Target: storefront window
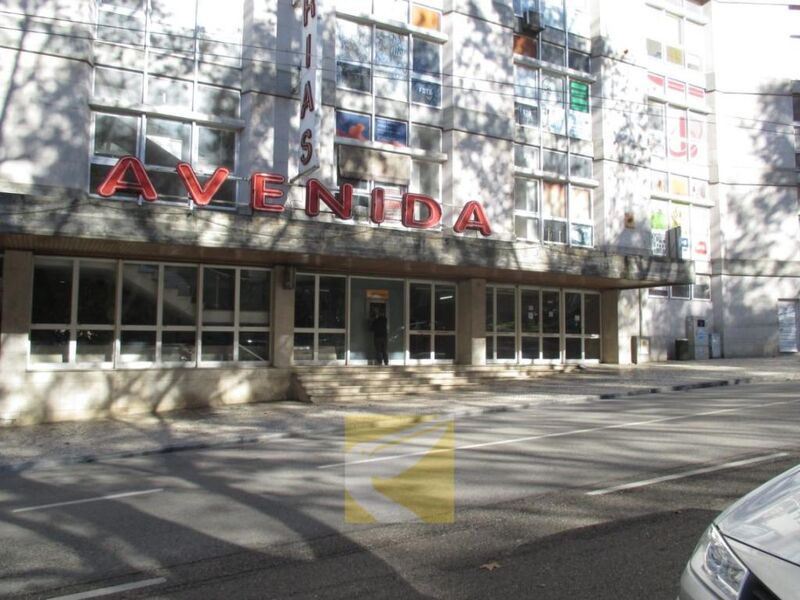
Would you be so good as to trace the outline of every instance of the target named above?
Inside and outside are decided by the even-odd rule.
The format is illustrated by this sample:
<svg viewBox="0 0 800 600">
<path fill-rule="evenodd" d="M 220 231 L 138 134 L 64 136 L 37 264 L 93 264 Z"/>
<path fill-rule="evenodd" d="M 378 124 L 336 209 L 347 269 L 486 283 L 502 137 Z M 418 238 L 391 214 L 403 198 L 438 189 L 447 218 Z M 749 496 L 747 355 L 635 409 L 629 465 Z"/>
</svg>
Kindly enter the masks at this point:
<svg viewBox="0 0 800 600">
<path fill-rule="evenodd" d="M 93 260 L 37 258 L 35 264 L 31 335 L 31 364 L 38 365 L 57 362 L 83 366 L 107 367 L 124 366 L 144 367 L 179 364 L 183 366 L 232 361 L 269 361 L 269 300 L 270 278 L 267 270 Z M 56 303 L 64 323 L 57 328 L 37 319 L 56 316 L 51 313 L 55 292 L 65 301 Z M 117 271 L 121 268 L 121 282 L 117 284 Z M 65 287 L 67 280 L 72 283 L 67 294 Z M 57 278 L 54 267 L 60 270 Z"/>
</svg>

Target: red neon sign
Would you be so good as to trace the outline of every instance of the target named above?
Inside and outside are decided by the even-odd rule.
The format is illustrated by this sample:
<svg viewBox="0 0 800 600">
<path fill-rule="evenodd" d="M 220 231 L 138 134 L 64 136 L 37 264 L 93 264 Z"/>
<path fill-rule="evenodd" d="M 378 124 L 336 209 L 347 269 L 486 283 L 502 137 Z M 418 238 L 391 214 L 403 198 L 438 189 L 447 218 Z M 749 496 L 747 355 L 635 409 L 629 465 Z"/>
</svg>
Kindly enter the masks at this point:
<svg viewBox="0 0 800 600">
<path fill-rule="evenodd" d="M 132 156 L 121 157 L 95 191 L 102 197 L 112 197 L 120 191 L 139 193 L 146 201 L 152 202 L 158 199 L 158 194 L 140 160 Z M 316 179 L 310 179 L 306 186 L 305 213 L 313 218 L 320 214 L 321 204 L 325 204 L 338 219 L 347 220 L 352 219 L 352 205 L 353 187 L 349 184 L 343 184 L 336 195 Z M 284 212 L 284 204 L 279 201 L 287 195 L 279 186 L 286 184 L 286 177 L 280 174 L 256 172 L 250 177 L 250 206 L 254 211 L 277 213 Z M 440 204 L 430 196 L 416 193 L 405 193 L 402 198 L 401 209 L 401 222 L 406 227 L 414 229 L 429 229 L 438 227 L 441 223 L 443 211 Z M 190 164 L 180 162 L 176 170 L 192 202 L 201 206 L 208 205 L 230 175 L 228 168 L 220 167 L 202 185 Z M 476 230 L 486 237 L 492 234 L 491 226 L 484 210 L 479 202 L 472 200 L 465 203 L 453 227 L 454 232 L 461 233 L 467 230 Z M 371 193 L 369 217 L 371 222 L 378 224 L 385 222 L 385 194 L 383 188 L 374 188 Z M 425 206 L 425 215 L 417 218 L 415 214 L 417 206 Z"/>
</svg>

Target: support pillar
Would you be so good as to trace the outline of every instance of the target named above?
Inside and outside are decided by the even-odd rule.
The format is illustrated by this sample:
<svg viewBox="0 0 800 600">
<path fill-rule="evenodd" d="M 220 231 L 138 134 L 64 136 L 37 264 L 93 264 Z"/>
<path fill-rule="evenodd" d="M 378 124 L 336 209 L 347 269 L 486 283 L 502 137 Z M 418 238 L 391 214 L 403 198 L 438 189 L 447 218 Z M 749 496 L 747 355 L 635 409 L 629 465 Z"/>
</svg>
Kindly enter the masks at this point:
<svg viewBox="0 0 800 600">
<path fill-rule="evenodd" d="M 292 366 L 293 362 L 294 326 L 294 296 L 295 274 L 293 267 L 285 266 L 277 266 L 272 270 L 274 279 L 272 305 L 272 364 L 276 367 L 286 368 Z"/>
<path fill-rule="evenodd" d="M 638 290 L 610 290 L 602 292 L 602 350 L 603 362 L 624 365 L 632 364 L 631 347 L 631 338 L 640 334 L 640 311 Z"/>
<path fill-rule="evenodd" d="M 31 412 L 35 407 L 26 406 L 32 401 L 25 392 L 25 382 L 27 366 L 28 338 L 30 328 L 33 285 L 33 252 L 9 250 L 4 252 L 3 268 L 2 317 L 0 324 L 0 400 L 0 422 L 16 420 L 22 412 Z"/>
<path fill-rule="evenodd" d="M 458 301 L 456 363 L 467 365 L 486 365 L 486 337 L 485 322 L 486 300 L 486 282 L 482 279 L 470 279 L 458 283 Z"/>
</svg>

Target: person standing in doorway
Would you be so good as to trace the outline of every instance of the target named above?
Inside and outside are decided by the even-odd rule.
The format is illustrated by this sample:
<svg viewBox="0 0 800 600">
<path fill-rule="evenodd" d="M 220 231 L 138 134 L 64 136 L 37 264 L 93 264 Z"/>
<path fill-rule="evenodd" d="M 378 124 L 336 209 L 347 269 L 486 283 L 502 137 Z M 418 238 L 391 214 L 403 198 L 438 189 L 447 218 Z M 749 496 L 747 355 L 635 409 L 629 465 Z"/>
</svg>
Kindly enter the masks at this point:
<svg viewBox="0 0 800 600">
<path fill-rule="evenodd" d="M 385 307 L 378 307 L 373 314 L 373 318 L 370 325 L 373 336 L 373 340 L 379 364 L 389 365 L 387 350 L 388 322 L 385 313 Z"/>
</svg>

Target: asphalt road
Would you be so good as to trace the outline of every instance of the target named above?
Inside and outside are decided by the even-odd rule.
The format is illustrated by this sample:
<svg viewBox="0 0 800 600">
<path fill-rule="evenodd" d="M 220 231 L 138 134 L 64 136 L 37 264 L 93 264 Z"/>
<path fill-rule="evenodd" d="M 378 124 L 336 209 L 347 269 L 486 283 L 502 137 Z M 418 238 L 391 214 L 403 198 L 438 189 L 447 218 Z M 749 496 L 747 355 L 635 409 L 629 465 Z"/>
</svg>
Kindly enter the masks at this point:
<svg viewBox="0 0 800 600">
<path fill-rule="evenodd" d="M 345 453 L 344 434 L 281 440 L 261 445 L 154 456 L 0 475 L 0 597 L 64 598 L 113 597 L 182 598 L 461 598 L 524 597 L 542 599 L 674 599 L 680 573 L 700 534 L 722 508 L 760 483 L 800 461 L 800 396 L 797 383 L 722 388 L 565 405 L 555 404 L 456 420 L 455 425 L 455 521 L 435 524 L 413 522 L 358 524 L 344 522 Z M 375 467 L 385 474 L 432 455 L 420 437 L 381 446 L 379 461 L 367 457 L 347 466 L 349 488 L 358 469 Z M 439 474 L 422 482 L 448 481 Z"/>
</svg>

